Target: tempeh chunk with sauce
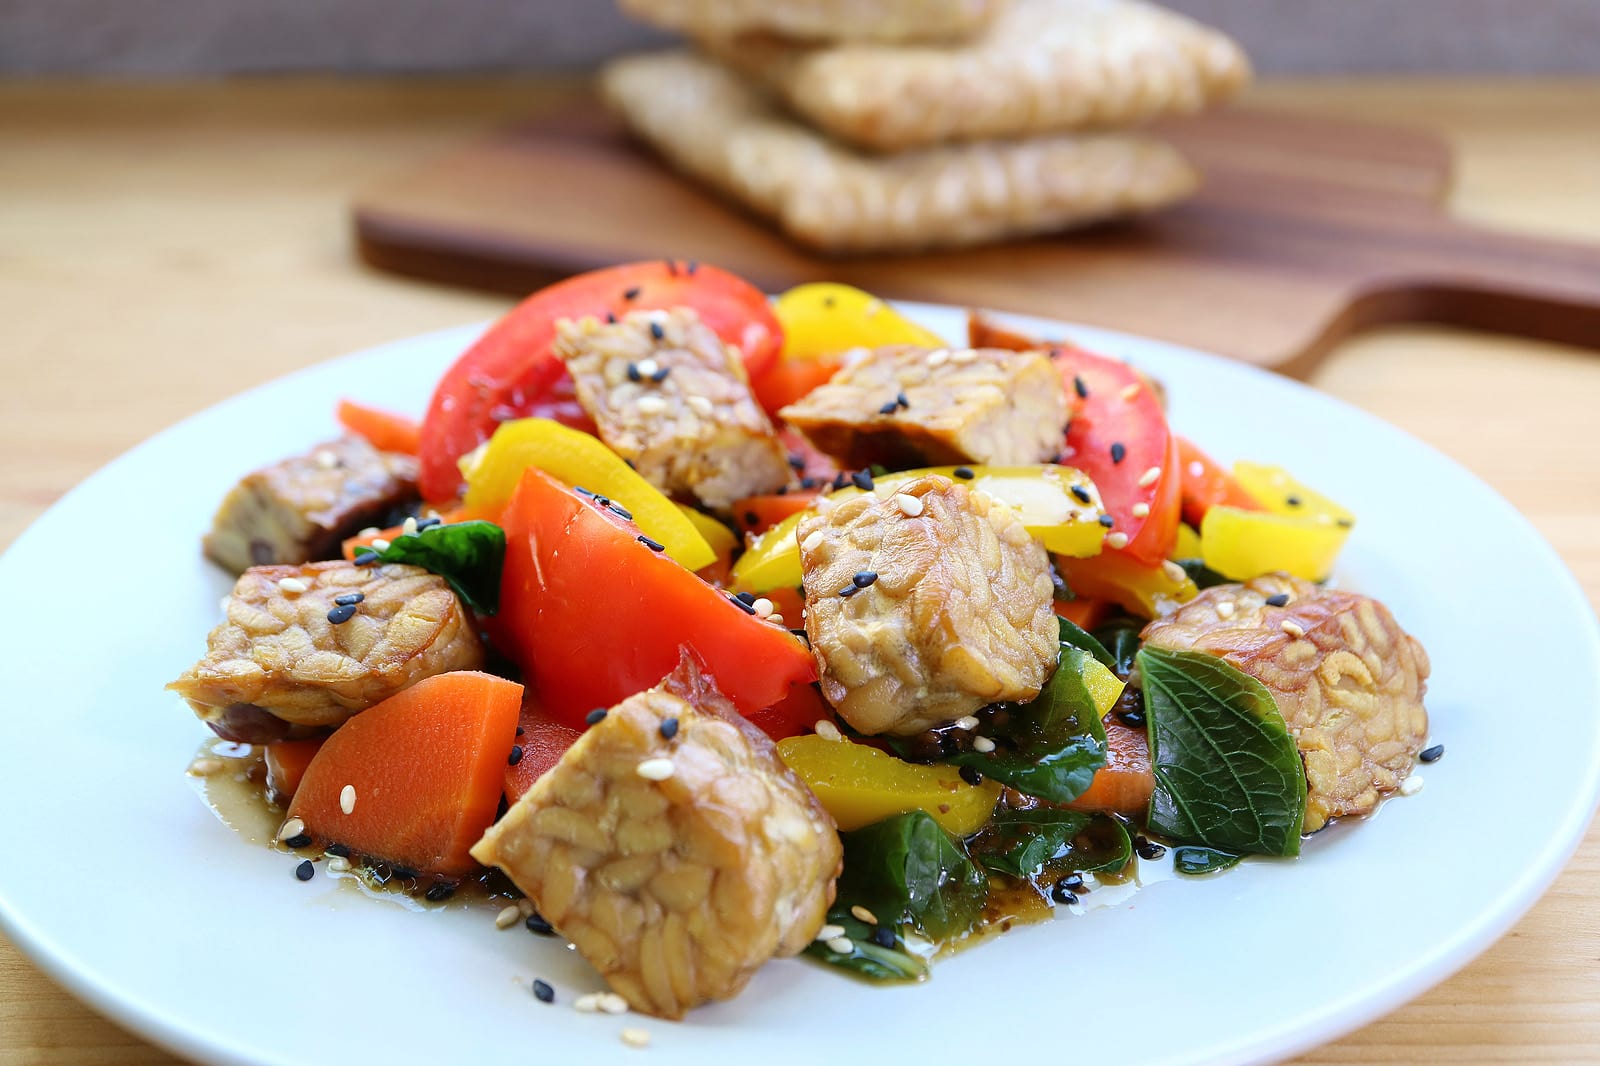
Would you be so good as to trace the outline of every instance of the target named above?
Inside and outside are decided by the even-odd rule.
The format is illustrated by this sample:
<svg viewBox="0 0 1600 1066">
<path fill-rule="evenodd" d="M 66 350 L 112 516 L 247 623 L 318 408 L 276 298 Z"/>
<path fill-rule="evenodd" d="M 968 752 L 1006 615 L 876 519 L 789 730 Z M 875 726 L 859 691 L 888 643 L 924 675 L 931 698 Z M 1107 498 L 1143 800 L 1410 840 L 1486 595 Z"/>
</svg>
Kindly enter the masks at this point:
<svg viewBox="0 0 1600 1066">
<path fill-rule="evenodd" d="M 1423 701 L 1431 665 L 1421 644 L 1404 631 L 1384 605 L 1358 593 L 1326 588 L 1286 575 L 1266 575 L 1245 583 L 1211 587 L 1173 613 L 1148 625 L 1142 635 L 1152 646 L 1197 651 L 1219 656 L 1270 689 L 1303 758 L 1309 787 L 1304 830 L 1319 830 L 1330 818 L 1370 813 L 1384 795 L 1395 791 L 1411 771 L 1428 732 L 1428 720 Z M 1267 601 L 1283 596 L 1281 606 Z"/>
<path fill-rule="evenodd" d="M 481 668 L 485 656 L 468 614 L 444 579 L 420 568 L 398 564 L 364 566 L 338 561 L 300 565 L 255 567 L 243 573 L 226 602 L 226 620 L 208 634 L 206 656 L 166 687 L 181 694 L 200 717 L 223 738 L 259 744 L 338 726 L 353 715 L 433 674 Z"/>
<path fill-rule="evenodd" d="M 992 702 L 1036 697 L 1059 658 L 1059 638 L 1046 553 L 1007 504 L 943 477 L 931 474 L 904 485 L 886 498 L 871 492 L 822 509 L 798 526 L 806 603 L 806 629 L 819 669 L 823 696 L 861 733 L 909 735 L 959 719 Z"/>
<path fill-rule="evenodd" d="M 828 382 L 780 412 L 782 418 L 847 468 L 880 463 L 892 469 L 969 462 L 997 465 L 1021 465 L 1051 461 L 1061 450 L 1068 413 L 1061 378 L 1044 352 L 988 348 L 952 350 L 893 345 L 872 351 L 866 358 L 845 367 Z"/>
<path fill-rule="evenodd" d="M 786 452 L 776 439 L 770 421 L 752 395 L 739 352 L 726 344 L 689 308 L 666 311 L 636 311 L 611 324 L 589 318 L 559 321 L 554 349 L 570 371 L 579 401 L 595 420 L 600 438 L 659 489 L 670 495 L 692 496 L 713 510 L 725 511 L 739 498 L 771 492 L 786 484 L 790 476 Z"/>
<path fill-rule="evenodd" d="M 245 476 L 225 497 L 202 544 L 206 556 L 236 575 L 253 566 L 314 561 L 338 556 L 342 540 L 371 525 L 387 525 L 393 511 L 417 499 L 417 463 L 413 457 L 380 451 L 359 437 L 343 437 Z"/>
<path fill-rule="evenodd" d="M 472 849 L 475 859 L 501 869 L 635 1010 L 676 1019 L 697 1004 L 734 997 L 768 958 L 797 954 L 814 939 L 834 898 L 843 853 L 834 822 L 807 787 L 779 761 L 772 741 L 743 719 L 687 653 L 676 671 L 655 688 L 628 697 L 592 726 Z"/>
</svg>

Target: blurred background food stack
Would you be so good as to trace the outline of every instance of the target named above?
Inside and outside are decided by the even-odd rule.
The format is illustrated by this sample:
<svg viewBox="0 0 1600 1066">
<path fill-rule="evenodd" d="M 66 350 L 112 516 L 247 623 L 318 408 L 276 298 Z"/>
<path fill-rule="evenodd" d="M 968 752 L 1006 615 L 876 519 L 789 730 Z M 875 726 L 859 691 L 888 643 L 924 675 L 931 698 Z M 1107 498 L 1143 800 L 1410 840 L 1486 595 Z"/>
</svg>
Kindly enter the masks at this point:
<svg viewBox="0 0 1600 1066">
<path fill-rule="evenodd" d="M 601 73 L 604 96 L 635 131 L 675 166 L 775 222 L 794 240 L 823 252 L 864 253 L 966 245 L 1052 232 L 1165 207 L 1194 191 L 1199 176 L 1175 149 L 1139 127 L 1155 118 L 1199 110 L 1229 97 L 1249 80 L 1249 62 L 1240 47 L 1222 33 L 1142 0 L 875 0 L 791 0 L 720 3 L 713 0 L 621 0 L 624 11 L 691 37 L 696 49 L 631 56 L 612 61 Z"/>
</svg>

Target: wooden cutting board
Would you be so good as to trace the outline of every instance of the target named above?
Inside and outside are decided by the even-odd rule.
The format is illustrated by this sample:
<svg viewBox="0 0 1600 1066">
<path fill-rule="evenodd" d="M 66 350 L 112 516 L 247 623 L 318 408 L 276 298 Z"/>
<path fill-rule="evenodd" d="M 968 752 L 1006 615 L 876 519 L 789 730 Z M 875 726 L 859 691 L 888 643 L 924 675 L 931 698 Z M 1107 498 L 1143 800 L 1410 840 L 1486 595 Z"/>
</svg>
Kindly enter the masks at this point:
<svg viewBox="0 0 1600 1066">
<path fill-rule="evenodd" d="M 1495 233 L 1452 220 L 1441 207 L 1450 179 L 1450 151 L 1440 139 L 1417 131 L 1261 110 L 1231 109 L 1160 126 L 1204 172 L 1204 188 L 1194 199 L 1155 217 L 1049 238 L 956 252 L 826 259 L 791 245 L 756 219 L 668 170 L 592 103 L 579 100 L 368 189 L 353 208 L 360 255 L 374 266 L 436 281 L 522 293 L 568 274 L 625 260 L 671 256 L 717 263 L 773 291 L 807 280 L 843 280 L 882 295 L 1032 312 L 1164 338 L 1300 375 L 1350 332 L 1380 324 L 1430 321 L 1600 348 L 1600 247 Z"/>
</svg>

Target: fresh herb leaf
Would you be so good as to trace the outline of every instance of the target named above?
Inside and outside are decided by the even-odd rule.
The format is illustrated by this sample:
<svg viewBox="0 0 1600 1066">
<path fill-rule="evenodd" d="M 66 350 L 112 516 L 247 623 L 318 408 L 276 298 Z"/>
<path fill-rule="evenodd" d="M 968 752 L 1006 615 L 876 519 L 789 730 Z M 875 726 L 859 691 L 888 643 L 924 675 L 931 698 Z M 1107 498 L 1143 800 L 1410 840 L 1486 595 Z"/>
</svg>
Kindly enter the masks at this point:
<svg viewBox="0 0 1600 1066">
<path fill-rule="evenodd" d="M 876 943 L 872 938 L 875 927 L 856 918 L 846 908 L 836 907 L 828 914 L 828 923 L 840 926 L 852 949 L 843 953 L 833 950 L 828 941 L 815 941 L 807 947 L 806 954 L 830 965 L 851 971 L 868 980 L 891 982 L 923 980 L 928 974 L 929 967 L 926 960 L 905 950 L 902 939 L 896 937 L 895 947 L 887 948 Z"/>
<path fill-rule="evenodd" d="M 1131 856 L 1131 842 L 1124 826 L 1107 816 L 1050 808 L 999 812 L 968 846 L 976 861 L 993 871 L 1019 878 L 1030 878 L 1045 869 L 1062 872 L 1091 872 L 1123 869 Z"/>
<path fill-rule="evenodd" d="M 1065 645 L 1071 645 L 1088 652 L 1109 669 L 1116 671 L 1116 660 L 1102 643 L 1091 634 L 1067 619 L 1058 617 L 1060 642 Z"/>
<path fill-rule="evenodd" d="M 844 848 L 844 870 L 838 881 L 838 909 L 848 914 L 851 905 L 865 906 L 881 923 L 893 927 L 908 925 L 934 940 L 952 939 L 970 930 L 980 916 L 987 897 L 987 877 L 971 860 L 964 846 L 944 831 L 927 812 L 919 810 L 898 815 L 841 835 Z"/>
<path fill-rule="evenodd" d="M 1049 803 L 1066 804 L 1077 798 L 1088 788 L 1096 771 L 1106 764 L 1106 738 L 1099 711 L 1082 677 L 1085 664 L 1093 661 L 1089 652 L 1069 644 L 1062 646 L 1059 664 L 1039 696 L 1028 703 L 1013 707 L 1004 727 L 995 731 L 996 750 L 987 754 L 968 750 L 951 757 L 948 762 L 973 767 L 989 777 Z"/>
<path fill-rule="evenodd" d="M 1306 781 L 1299 753 L 1272 696 L 1262 684 L 1214 655 L 1147 647 L 1138 652 L 1156 786 L 1149 810 L 1148 828 L 1174 840 L 1242 854 L 1297 855 L 1306 802 Z"/>
<path fill-rule="evenodd" d="M 1178 566 L 1182 568 L 1199 589 L 1204 589 L 1228 583 L 1230 579 L 1211 569 L 1200 559 L 1175 560 Z"/>
<path fill-rule="evenodd" d="M 1119 677 L 1127 678 L 1131 673 L 1136 655 L 1142 643 L 1140 636 L 1144 623 L 1130 618 L 1119 618 L 1108 622 L 1097 628 L 1092 634 L 1109 652 L 1113 660 L 1111 668 Z"/>
<path fill-rule="evenodd" d="M 466 605 L 479 615 L 493 615 L 498 609 L 502 567 L 506 548 L 505 534 L 501 527 L 488 521 L 475 520 L 465 522 L 432 526 L 411 534 L 403 534 L 394 538 L 383 552 L 358 552 L 357 562 L 369 561 L 375 553 L 378 562 L 415 565 L 443 577 Z"/>
<path fill-rule="evenodd" d="M 1174 866 L 1177 872 L 1188 875 L 1202 875 L 1230 868 L 1242 860 L 1240 855 L 1212 848 L 1190 845 L 1184 845 L 1174 849 Z"/>
</svg>

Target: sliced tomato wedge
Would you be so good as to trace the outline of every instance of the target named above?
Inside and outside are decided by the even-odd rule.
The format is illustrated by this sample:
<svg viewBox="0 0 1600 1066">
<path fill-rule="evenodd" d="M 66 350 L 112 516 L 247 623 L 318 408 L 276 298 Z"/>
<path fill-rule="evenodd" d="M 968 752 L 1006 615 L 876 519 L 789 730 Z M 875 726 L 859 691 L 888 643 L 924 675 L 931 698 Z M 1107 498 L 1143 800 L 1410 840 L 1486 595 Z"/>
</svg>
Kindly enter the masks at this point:
<svg viewBox="0 0 1600 1066">
<path fill-rule="evenodd" d="M 526 471 L 503 517 L 507 540 L 499 613 L 485 622 L 496 645 L 519 665 L 551 717 L 579 729 L 590 710 L 608 707 L 657 683 L 677 666 L 682 646 L 695 650 L 723 693 L 747 716 L 780 702 L 793 684 L 815 680 L 815 666 L 806 645 L 781 626 L 768 623 L 646 543 L 634 525 L 594 499 L 583 496 L 535 468 Z"/>
<path fill-rule="evenodd" d="M 1228 506 L 1248 511 L 1258 511 L 1264 508 L 1232 475 L 1186 438 L 1177 437 L 1181 481 L 1182 519 L 1196 529 L 1200 527 L 1207 512 L 1214 506 Z"/>
<path fill-rule="evenodd" d="M 820 356 L 807 359 L 782 358 L 757 377 L 752 377 L 752 390 L 757 400 L 768 414 L 775 417 L 780 409 L 801 399 L 826 382 L 842 367 L 842 361 L 836 357 Z"/>
<path fill-rule="evenodd" d="M 758 535 L 792 516 L 813 506 L 821 489 L 799 490 L 784 494 L 768 494 L 742 498 L 734 502 L 731 508 L 738 531 L 747 535 Z"/>
<path fill-rule="evenodd" d="M 581 730 L 554 719 L 539 704 L 535 696 L 525 693 L 518 721 L 518 730 L 513 751 L 517 761 L 506 766 L 504 790 L 507 803 L 516 803 L 542 775 L 554 766 L 581 735 Z"/>
<path fill-rule="evenodd" d="M 776 359 L 782 345 L 781 329 L 761 292 L 738 277 L 714 267 L 679 261 L 657 261 L 626 264 L 579 275 L 548 287 L 527 298 L 474 343 L 440 379 L 422 424 L 419 446 L 421 492 L 427 501 L 441 501 L 458 495 L 462 482 L 457 460 L 487 440 L 499 422 L 531 416 L 546 417 L 593 432 L 593 423 L 576 399 L 570 375 L 551 349 L 557 321 L 563 318 L 603 317 L 644 309 L 692 308 L 724 342 L 739 347 L 751 378 L 759 377 Z"/>
</svg>

